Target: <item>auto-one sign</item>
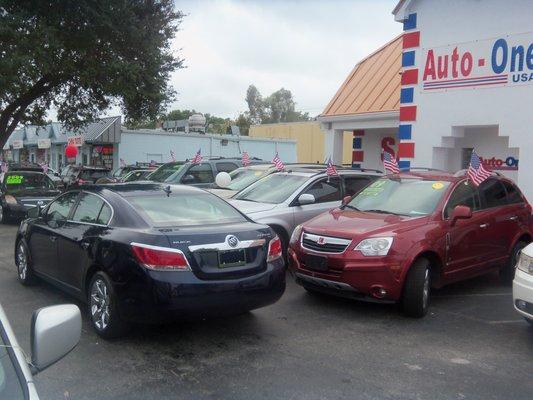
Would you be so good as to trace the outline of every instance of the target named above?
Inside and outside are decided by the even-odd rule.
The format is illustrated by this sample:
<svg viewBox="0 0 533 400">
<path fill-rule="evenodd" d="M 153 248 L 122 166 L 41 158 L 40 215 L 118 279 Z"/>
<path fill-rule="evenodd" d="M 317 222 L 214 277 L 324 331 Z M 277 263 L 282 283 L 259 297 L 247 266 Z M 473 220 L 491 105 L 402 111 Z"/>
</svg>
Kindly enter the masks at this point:
<svg viewBox="0 0 533 400">
<path fill-rule="evenodd" d="M 422 88 L 424 92 L 462 88 L 493 87 L 533 83 L 533 34 L 528 33 L 458 44 L 447 46 L 424 49 L 424 67 L 422 73 Z"/>
</svg>

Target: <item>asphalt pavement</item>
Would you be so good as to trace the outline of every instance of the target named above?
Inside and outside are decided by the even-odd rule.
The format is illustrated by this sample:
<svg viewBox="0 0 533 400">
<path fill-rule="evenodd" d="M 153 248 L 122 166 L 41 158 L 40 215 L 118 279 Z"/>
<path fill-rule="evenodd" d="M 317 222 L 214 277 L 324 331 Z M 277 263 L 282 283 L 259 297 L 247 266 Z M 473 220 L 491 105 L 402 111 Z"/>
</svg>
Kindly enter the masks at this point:
<svg viewBox="0 0 533 400">
<path fill-rule="evenodd" d="M 83 307 L 83 333 L 78 347 L 65 358 L 36 377 L 36 385 L 42 399 L 228 399 L 237 400 L 274 399 L 484 399 L 533 399 L 533 329 L 513 311 L 511 288 L 500 283 L 498 276 L 493 274 L 433 291 L 429 316 L 419 320 L 404 317 L 394 305 L 372 304 L 309 294 L 290 280 L 285 295 L 274 305 L 238 317 L 158 326 L 138 326 L 123 340 L 103 341 L 91 329 Z M 45 306 L 70 302 L 84 306 L 46 283 L 28 289 L 17 282 L 13 255 L 16 226 L 4 226 L 0 227 L 0 300 L 23 347 L 29 353 L 30 320 L 33 310 Z"/>
</svg>

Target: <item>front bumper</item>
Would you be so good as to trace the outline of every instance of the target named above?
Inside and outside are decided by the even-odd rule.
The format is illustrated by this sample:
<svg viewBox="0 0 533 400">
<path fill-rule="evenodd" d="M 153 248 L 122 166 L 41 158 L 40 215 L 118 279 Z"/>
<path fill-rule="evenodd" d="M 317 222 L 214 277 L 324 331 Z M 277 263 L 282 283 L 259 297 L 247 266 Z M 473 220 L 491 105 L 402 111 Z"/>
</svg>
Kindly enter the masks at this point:
<svg viewBox="0 0 533 400">
<path fill-rule="evenodd" d="M 364 260 L 353 260 L 334 254 L 328 257 L 328 271 L 320 272 L 308 269 L 302 261 L 306 254 L 314 255 L 314 253 L 289 248 L 288 259 L 289 268 L 294 275 L 298 284 L 323 292 L 345 297 L 384 302 L 395 302 L 400 299 L 402 292 L 402 273 L 404 260 L 395 257 L 377 258 L 370 257 Z"/>
<path fill-rule="evenodd" d="M 118 285 L 115 290 L 119 299 L 119 309 L 122 317 L 126 320 L 134 322 L 151 323 L 157 323 L 180 319 L 194 319 L 206 317 L 234 315 L 275 303 L 283 294 L 285 290 L 285 266 L 281 259 L 267 265 L 265 272 L 248 277 L 238 279 L 209 281 L 198 279 L 193 272 L 164 272 L 148 271 L 148 277 L 141 282 L 137 281 L 122 286 Z"/>
<path fill-rule="evenodd" d="M 526 318 L 533 320 L 533 275 L 527 273 L 517 269 L 513 283 L 513 303 L 516 311 Z"/>
</svg>

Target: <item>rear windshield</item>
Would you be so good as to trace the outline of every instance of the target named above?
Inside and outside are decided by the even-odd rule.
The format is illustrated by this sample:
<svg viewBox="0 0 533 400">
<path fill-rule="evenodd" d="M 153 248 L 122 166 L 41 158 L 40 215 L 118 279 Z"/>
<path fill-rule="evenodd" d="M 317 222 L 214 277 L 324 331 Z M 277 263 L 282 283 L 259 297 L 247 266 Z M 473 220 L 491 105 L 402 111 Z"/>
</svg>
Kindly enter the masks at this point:
<svg viewBox="0 0 533 400">
<path fill-rule="evenodd" d="M 239 212 L 223 200 L 211 194 L 194 192 L 196 193 L 178 194 L 171 194 L 168 196 L 164 193 L 161 195 L 154 195 L 134 197 L 129 197 L 128 200 L 144 218 L 154 226 L 180 226 L 203 225 L 245 222 L 246 220 Z"/>
<path fill-rule="evenodd" d="M 22 172 L 11 172 L 4 175 L 3 183 L 5 187 L 8 191 L 13 192 L 24 190 L 47 189 L 52 189 L 55 187 L 49 177 L 44 174 L 26 174 Z"/>
<path fill-rule="evenodd" d="M 230 190 L 239 191 L 249 186 L 253 183 L 257 181 L 261 178 L 266 174 L 268 170 L 260 170 L 244 168 L 240 169 L 240 168 L 229 173 L 232 179 L 229 185 L 224 188 Z"/>
<path fill-rule="evenodd" d="M 165 164 L 161 166 L 149 175 L 149 180 L 157 182 L 163 182 L 169 177 L 180 169 L 185 164 L 177 162 L 178 163 L 171 163 Z"/>
<path fill-rule="evenodd" d="M 395 179 L 383 178 L 372 183 L 356 195 L 348 204 L 347 208 L 355 208 L 361 211 L 366 211 L 380 213 L 405 215 L 413 217 L 427 215 L 433 212 L 449 186 L 450 182 L 443 181 L 412 179 Z"/>
<path fill-rule="evenodd" d="M 308 178 L 304 176 L 287 174 L 272 174 L 265 177 L 238 193 L 234 198 L 240 200 L 278 204 L 283 202 L 289 198 L 298 188 L 306 182 Z"/>
</svg>

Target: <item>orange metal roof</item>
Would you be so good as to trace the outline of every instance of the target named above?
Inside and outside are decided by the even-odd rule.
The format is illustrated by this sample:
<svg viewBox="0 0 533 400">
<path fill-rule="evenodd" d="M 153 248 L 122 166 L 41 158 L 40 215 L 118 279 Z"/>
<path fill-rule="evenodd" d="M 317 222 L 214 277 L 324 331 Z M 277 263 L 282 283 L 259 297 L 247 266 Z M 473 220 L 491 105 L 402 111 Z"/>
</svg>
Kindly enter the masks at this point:
<svg viewBox="0 0 533 400">
<path fill-rule="evenodd" d="M 399 110 L 400 99 L 402 36 L 400 35 L 358 63 L 324 110 L 321 116 L 331 116 L 357 114 L 373 112 L 394 111 Z"/>
</svg>

